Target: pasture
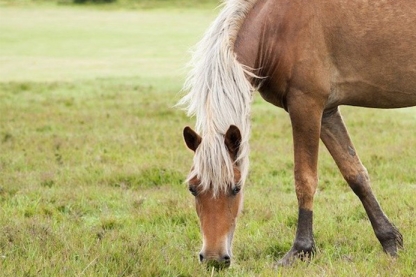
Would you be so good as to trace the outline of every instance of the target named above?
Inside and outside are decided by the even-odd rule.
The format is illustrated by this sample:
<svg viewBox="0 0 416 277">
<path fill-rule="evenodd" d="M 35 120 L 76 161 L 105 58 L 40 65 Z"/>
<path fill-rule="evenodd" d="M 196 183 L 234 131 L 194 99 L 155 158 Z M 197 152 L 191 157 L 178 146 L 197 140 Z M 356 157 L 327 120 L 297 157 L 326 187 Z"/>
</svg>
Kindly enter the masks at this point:
<svg viewBox="0 0 416 277">
<path fill-rule="evenodd" d="M 297 205 L 293 184 L 293 153 L 290 121 L 286 112 L 272 106 L 256 95 L 252 108 L 251 167 L 245 190 L 244 210 L 240 216 L 234 240 L 234 262 L 230 269 L 218 272 L 208 270 L 196 262 L 201 240 L 192 196 L 183 182 L 192 163 L 192 153 L 187 150 L 182 140 L 182 130 L 185 125 L 193 126 L 194 120 L 175 108 L 186 73 L 185 65 L 189 57 L 188 50 L 197 42 L 217 12 L 211 6 L 188 9 L 171 8 L 143 10 L 45 5 L 2 5 L 0 9 L 0 276 L 379 276 L 415 276 L 416 228 L 414 221 L 416 214 L 416 108 L 397 110 L 380 110 L 346 107 L 340 108 L 358 152 L 370 174 L 373 189 L 387 215 L 403 234 L 404 246 L 398 259 L 392 259 L 383 253 L 360 202 L 344 181 L 330 155 L 322 144 L 319 164 L 320 180 L 315 200 L 314 221 L 317 254 L 310 263 L 297 262 L 293 267 L 273 269 L 273 264 L 290 248 L 296 227 Z"/>
</svg>

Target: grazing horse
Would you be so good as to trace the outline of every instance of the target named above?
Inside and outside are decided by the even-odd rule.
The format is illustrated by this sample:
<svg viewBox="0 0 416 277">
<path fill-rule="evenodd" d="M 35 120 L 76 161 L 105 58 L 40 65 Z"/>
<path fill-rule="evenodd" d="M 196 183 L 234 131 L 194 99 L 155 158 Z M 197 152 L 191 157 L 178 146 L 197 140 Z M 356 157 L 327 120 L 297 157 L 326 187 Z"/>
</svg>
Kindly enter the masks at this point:
<svg viewBox="0 0 416 277">
<path fill-rule="evenodd" d="M 349 137 L 338 107 L 344 105 L 379 108 L 396 108 L 416 106 L 416 2 L 404 0 L 308 0 L 228 0 L 220 13 L 197 46 L 191 62 L 192 68 L 184 87 L 188 92 L 178 103 L 187 109 L 188 114 L 196 116 L 196 132 L 187 126 L 183 133 L 186 144 L 194 153 L 193 165 L 187 180 L 190 192 L 194 195 L 203 238 L 203 246 L 199 255 L 200 261 L 207 261 L 217 266 L 229 266 L 231 259 L 231 245 L 237 217 L 242 204 L 244 185 L 248 170 L 250 110 L 253 92 L 257 90 L 266 101 L 287 111 L 291 120 L 294 146 L 294 177 L 298 206 L 297 229 L 292 248 L 279 260 L 278 265 L 290 265 L 296 258 L 305 259 L 314 254 L 315 248 L 313 233 L 313 201 L 318 181 L 317 167 L 319 140 L 323 141 L 346 181 L 362 203 L 377 237 L 386 253 L 395 257 L 403 244 L 402 236 L 384 213 L 372 191 L 367 171 L 361 162 Z"/>
</svg>

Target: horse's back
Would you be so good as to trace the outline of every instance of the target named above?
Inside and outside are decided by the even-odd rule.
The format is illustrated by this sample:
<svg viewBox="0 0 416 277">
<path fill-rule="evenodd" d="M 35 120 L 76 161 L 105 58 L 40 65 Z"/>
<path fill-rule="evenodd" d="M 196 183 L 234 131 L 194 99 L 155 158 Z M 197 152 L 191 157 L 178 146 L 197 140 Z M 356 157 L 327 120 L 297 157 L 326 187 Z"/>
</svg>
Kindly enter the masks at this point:
<svg viewBox="0 0 416 277">
<path fill-rule="evenodd" d="M 258 75 L 267 77 L 260 90 L 265 99 L 279 106 L 283 106 L 292 85 L 309 93 L 314 93 L 319 97 L 326 98 L 327 108 L 342 104 L 386 108 L 404 107 L 416 105 L 416 1 L 364 1 L 348 0 L 330 1 L 318 0 L 312 1 L 290 0 L 259 0 L 247 17 L 241 28 L 235 44 L 235 50 L 240 61 L 244 64 L 255 69 Z"/>
</svg>

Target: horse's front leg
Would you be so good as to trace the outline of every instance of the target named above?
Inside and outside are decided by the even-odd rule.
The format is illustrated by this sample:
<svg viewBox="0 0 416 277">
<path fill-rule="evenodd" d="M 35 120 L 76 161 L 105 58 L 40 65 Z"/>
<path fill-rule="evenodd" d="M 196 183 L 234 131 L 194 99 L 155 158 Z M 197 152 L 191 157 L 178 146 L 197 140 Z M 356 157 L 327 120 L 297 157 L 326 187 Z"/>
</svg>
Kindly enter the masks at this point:
<svg viewBox="0 0 416 277">
<path fill-rule="evenodd" d="M 397 256 L 397 250 L 402 247 L 403 243 L 402 236 L 395 226 L 392 224 L 384 213 L 372 191 L 370 185 L 370 180 L 367 171 L 360 160 L 349 137 L 348 133 L 338 109 L 323 115 L 322 124 L 321 138 L 331 154 L 345 179 L 354 192 L 360 199 L 364 207 L 369 218 L 375 233 L 385 252 L 393 256 Z"/>
<path fill-rule="evenodd" d="M 322 102 L 302 93 L 301 91 L 292 91 L 287 103 L 293 131 L 294 153 L 294 175 L 296 192 L 298 203 L 298 219 L 296 235 L 292 247 L 289 251 L 278 263 L 278 265 L 290 265 L 296 258 L 307 259 L 311 257 L 315 251 L 315 247 L 313 235 L 313 201 L 318 181 L 317 168 L 320 133 L 321 122 L 323 107 Z"/>
</svg>

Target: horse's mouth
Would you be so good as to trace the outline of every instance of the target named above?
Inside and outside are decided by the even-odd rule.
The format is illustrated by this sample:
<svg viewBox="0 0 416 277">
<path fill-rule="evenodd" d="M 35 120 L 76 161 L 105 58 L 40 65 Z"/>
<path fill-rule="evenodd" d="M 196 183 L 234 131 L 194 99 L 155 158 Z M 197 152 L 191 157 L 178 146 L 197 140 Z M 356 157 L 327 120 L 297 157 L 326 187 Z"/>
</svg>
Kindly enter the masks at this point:
<svg viewBox="0 0 416 277">
<path fill-rule="evenodd" d="M 210 270 L 214 268 L 214 269 L 218 271 L 221 270 L 228 268 L 231 264 L 231 260 L 221 261 L 213 260 L 212 260 L 205 262 L 206 264 L 207 270 Z"/>
</svg>

